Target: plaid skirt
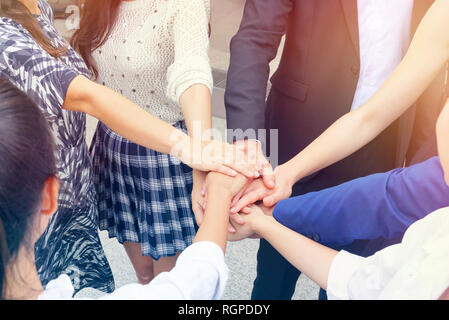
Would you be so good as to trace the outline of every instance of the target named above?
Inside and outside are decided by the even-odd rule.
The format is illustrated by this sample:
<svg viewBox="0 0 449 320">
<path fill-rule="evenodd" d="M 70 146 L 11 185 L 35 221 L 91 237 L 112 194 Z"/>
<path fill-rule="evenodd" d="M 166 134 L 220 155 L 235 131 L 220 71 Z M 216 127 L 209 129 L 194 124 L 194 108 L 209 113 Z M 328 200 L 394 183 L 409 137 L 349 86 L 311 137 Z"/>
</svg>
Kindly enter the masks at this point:
<svg viewBox="0 0 449 320">
<path fill-rule="evenodd" d="M 197 228 L 191 203 L 191 194 L 193 182 L 192 169 L 184 164 L 174 157 L 151 150 L 136 144 L 120 136 L 99 121 L 91 147 L 91 153 L 93 162 L 94 182 L 97 191 L 99 214 L 99 224 L 100 230 L 107 230 L 110 238 L 115 237 L 122 244 L 126 242 L 140 243 L 142 247 L 142 254 L 157 260 L 162 257 L 175 255 L 177 252 L 181 252 L 193 243 Z M 186 131 L 186 124 L 182 121 L 175 124 L 176 128 Z"/>
</svg>

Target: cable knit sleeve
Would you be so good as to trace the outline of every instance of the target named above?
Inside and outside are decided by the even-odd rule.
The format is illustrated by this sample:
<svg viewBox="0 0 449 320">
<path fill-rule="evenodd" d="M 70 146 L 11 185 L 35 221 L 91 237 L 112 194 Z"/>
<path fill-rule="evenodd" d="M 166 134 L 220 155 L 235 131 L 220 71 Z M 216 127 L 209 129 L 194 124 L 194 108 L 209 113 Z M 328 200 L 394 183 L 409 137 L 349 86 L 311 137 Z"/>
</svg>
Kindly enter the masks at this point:
<svg viewBox="0 0 449 320">
<path fill-rule="evenodd" d="M 175 51 L 175 56 L 173 64 L 167 69 L 167 79 L 168 83 L 167 90 L 167 94 L 169 98 L 179 103 L 179 99 L 183 92 L 191 86 L 195 84 L 205 84 L 212 92 L 213 82 L 208 52 L 209 46 L 209 32 L 210 0 L 177 0 L 174 9 L 174 16 L 173 31 Z"/>
</svg>

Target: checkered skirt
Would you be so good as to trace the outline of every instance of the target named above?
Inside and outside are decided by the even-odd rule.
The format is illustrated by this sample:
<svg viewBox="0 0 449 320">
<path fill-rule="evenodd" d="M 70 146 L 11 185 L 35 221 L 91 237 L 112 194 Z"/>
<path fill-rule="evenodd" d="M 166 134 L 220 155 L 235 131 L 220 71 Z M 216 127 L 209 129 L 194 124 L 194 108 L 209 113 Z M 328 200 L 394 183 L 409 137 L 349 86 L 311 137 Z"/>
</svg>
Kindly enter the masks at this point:
<svg viewBox="0 0 449 320">
<path fill-rule="evenodd" d="M 99 224 L 100 230 L 107 230 L 111 238 L 115 237 L 122 244 L 127 241 L 141 244 L 143 256 L 150 256 L 156 260 L 162 257 L 174 255 L 192 244 L 197 228 L 191 204 L 191 194 L 193 181 L 192 169 L 182 163 L 177 159 L 169 155 L 160 153 L 133 143 L 115 133 L 105 125 L 99 122 L 91 147 L 94 172 L 94 182 L 97 191 L 99 212 Z M 185 122 L 178 122 L 173 126 L 186 131 Z"/>
</svg>

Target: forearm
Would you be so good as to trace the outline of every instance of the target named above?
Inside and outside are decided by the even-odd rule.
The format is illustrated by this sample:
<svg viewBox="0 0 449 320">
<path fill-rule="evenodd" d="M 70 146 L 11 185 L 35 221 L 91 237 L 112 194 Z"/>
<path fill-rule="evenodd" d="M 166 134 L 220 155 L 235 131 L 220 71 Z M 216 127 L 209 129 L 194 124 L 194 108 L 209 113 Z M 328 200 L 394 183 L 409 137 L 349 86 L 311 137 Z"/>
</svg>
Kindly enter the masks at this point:
<svg viewBox="0 0 449 320">
<path fill-rule="evenodd" d="M 444 173 L 445 181 L 449 186 L 449 146 L 448 142 L 449 134 L 449 100 L 448 100 L 438 119 L 436 129 L 437 139 L 438 153 L 440 157 L 441 163 Z"/>
<path fill-rule="evenodd" d="M 202 84 L 195 84 L 186 90 L 180 97 L 180 104 L 184 117 L 189 135 L 193 140 L 194 145 L 196 141 L 210 141 L 212 138 L 211 132 L 212 126 L 212 117 L 211 96 L 209 88 Z M 196 170 L 194 170 L 193 178 L 195 184 L 201 184 L 203 183 L 206 176 L 206 173 Z M 195 187 L 203 187 L 199 185 Z M 199 142 L 198 145 L 202 145 Z"/>
<path fill-rule="evenodd" d="M 130 140 L 145 147 L 164 153 L 170 153 L 175 146 L 184 145 L 189 145 L 190 141 L 189 137 L 181 131 L 161 120 L 153 116 L 132 102 L 121 95 L 105 87 L 88 80 L 84 76 L 79 76 L 73 80 L 69 87 L 64 105 L 64 108 L 74 111 L 84 112 L 100 120 L 117 133 Z"/>
<path fill-rule="evenodd" d="M 227 229 L 229 221 L 229 208 L 232 198 L 231 193 L 220 185 L 211 185 L 208 190 L 208 203 L 207 201 L 205 216 L 194 240 L 194 242 L 209 241 L 216 243 L 218 245 L 225 251 L 227 239 Z"/>
<path fill-rule="evenodd" d="M 254 229 L 260 236 L 264 238 L 286 259 L 299 270 L 308 276 L 312 280 L 318 284 L 321 288 L 326 289 L 327 287 L 329 271 L 334 258 L 339 253 L 336 251 L 321 245 L 279 224 L 273 217 L 266 216 L 258 218 L 254 225 Z"/>
</svg>

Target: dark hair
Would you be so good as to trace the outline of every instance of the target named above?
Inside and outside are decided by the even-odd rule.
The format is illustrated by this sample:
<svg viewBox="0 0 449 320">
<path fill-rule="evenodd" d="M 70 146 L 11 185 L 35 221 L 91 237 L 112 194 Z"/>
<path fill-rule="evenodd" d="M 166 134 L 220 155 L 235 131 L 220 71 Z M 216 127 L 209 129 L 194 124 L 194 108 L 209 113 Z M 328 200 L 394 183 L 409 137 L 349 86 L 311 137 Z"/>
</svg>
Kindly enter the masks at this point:
<svg viewBox="0 0 449 320">
<path fill-rule="evenodd" d="M 72 47 L 79 52 L 95 79 L 98 77 L 98 70 L 91 53 L 103 45 L 105 44 L 115 25 L 122 0 L 82 0 L 80 27 L 74 34 L 71 40 Z"/>
<path fill-rule="evenodd" d="M 30 224 L 33 218 L 38 211 L 45 181 L 57 172 L 54 153 L 54 142 L 46 120 L 40 110 L 26 95 L 7 80 L 0 79 L 0 299 L 2 299 L 6 281 L 5 276 L 5 268 L 17 254 L 19 249 L 24 243 L 30 233 Z"/>
<path fill-rule="evenodd" d="M 58 47 L 53 45 L 48 37 L 44 33 L 41 28 L 39 24 L 34 17 L 27 7 L 18 0 L 0 0 L 0 16 L 3 17 L 9 18 L 22 25 L 31 35 L 37 43 L 39 45 L 48 53 L 55 58 L 65 54 L 68 49 L 65 47 Z"/>
</svg>

